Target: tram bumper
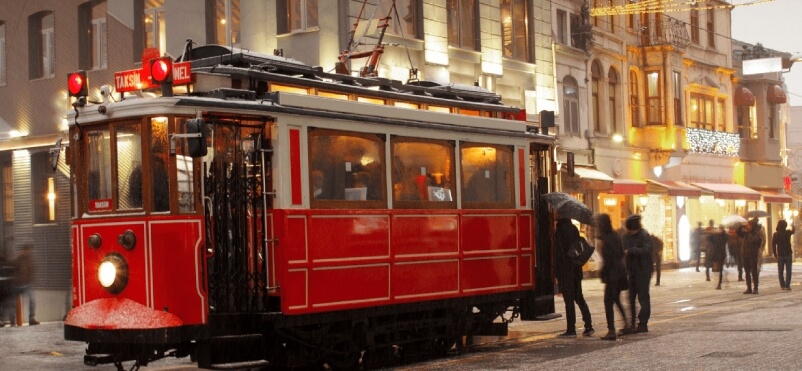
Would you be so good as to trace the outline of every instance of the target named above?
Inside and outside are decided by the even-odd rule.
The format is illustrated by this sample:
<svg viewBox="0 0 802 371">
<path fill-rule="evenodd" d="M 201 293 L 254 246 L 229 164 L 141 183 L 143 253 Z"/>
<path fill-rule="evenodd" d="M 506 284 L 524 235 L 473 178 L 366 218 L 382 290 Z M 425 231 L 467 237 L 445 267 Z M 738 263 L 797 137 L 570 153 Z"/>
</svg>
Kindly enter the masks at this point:
<svg viewBox="0 0 802 371">
<path fill-rule="evenodd" d="M 162 311 L 154 310 L 129 299 L 119 298 L 108 298 L 95 300 L 75 308 L 68 313 L 64 323 L 65 339 L 92 343 L 123 344 L 129 343 L 150 344 L 175 344 L 186 340 L 185 328 L 181 319 L 174 314 Z"/>
</svg>

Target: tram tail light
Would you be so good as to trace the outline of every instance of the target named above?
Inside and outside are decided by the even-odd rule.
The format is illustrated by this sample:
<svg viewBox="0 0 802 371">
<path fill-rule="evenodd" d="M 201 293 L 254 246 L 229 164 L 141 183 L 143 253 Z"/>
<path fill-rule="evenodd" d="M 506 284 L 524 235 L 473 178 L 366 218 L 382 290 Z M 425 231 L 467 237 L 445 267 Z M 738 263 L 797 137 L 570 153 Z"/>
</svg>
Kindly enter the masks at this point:
<svg viewBox="0 0 802 371">
<path fill-rule="evenodd" d="M 79 98 L 88 96 L 88 82 L 87 75 L 85 71 L 82 70 L 70 73 L 69 72 L 67 81 L 69 96 Z"/>
</svg>

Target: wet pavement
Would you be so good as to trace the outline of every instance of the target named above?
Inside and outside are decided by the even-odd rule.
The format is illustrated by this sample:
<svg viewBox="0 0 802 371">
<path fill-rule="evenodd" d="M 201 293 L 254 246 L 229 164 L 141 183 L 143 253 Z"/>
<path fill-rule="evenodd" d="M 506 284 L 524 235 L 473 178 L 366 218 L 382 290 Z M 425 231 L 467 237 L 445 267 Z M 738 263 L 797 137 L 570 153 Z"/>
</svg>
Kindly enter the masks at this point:
<svg viewBox="0 0 802 371">
<path fill-rule="evenodd" d="M 394 368 L 400 370 L 522 370 L 541 369 L 552 370 L 575 369 L 629 370 L 634 369 L 661 370 L 691 369 L 696 370 L 735 370 L 746 369 L 779 370 L 802 369 L 802 358 L 798 349 L 802 341 L 802 263 L 795 263 L 791 291 L 780 290 L 775 264 L 765 264 L 761 276 L 760 295 L 744 295 L 745 283 L 737 281 L 737 274 L 732 267 L 725 271 L 721 290 L 715 290 L 717 275 L 710 274 L 713 281 L 706 281 L 704 271 L 698 273 L 692 268 L 664 271 L 660 286 L 651 288 L 652 312 L 648 333 L 623 336 L 616 341 L 599 340 L 607 332 L 602 301 L 603 287 L 596 277 L 583 280 L 583 290 L 591 310 L 596 333 L 590 337 L 558 338 L 557 334 L 565 331 L 565 320 L 561 318 L 544 321 L 524 322 L 517 320 L 510 325 L 510 336 L 503 338 L 482 337 L 474 341 L 483 345 L 470 347 L 461 355 L 454 353 L 442 359 Z M 0 328 L 0 370 L 115 370 L 111 365 L 93 367 L 83 365 L 84 343 L 63 341 L 63 326 L 60 321 L 33 326 Z M 142 370 L 196 370 L 188 358 L 159 360 Z M 556 297 L 556 311 L 562 315 L 564 307 L 561 297 Z"/>
</svg>

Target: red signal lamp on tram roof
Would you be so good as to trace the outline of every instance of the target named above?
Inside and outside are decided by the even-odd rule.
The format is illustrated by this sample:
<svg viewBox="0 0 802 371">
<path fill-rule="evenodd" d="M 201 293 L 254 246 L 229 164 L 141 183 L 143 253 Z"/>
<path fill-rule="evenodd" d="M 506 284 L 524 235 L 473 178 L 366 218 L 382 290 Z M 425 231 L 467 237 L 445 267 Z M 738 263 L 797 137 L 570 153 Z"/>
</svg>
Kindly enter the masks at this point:
<svg viewBox="0 0 802 371">
<path fill-rule="evenodd" d="M 87 76 L 85 71 L 81 70 L 68 74 L 68 81 L 67 81 L 69 96 L 72 97 L 86 97 L 88 94 L 88 83 Z"/>
<path fill-rule="evenodd" d="M 152 59 L 150 67 L 150 74 L 154 84 L 163 84 L 172 82 L 173 62 L 172 58 L 168 57 L 160 57 L 162 58 Z"/>
</svg>

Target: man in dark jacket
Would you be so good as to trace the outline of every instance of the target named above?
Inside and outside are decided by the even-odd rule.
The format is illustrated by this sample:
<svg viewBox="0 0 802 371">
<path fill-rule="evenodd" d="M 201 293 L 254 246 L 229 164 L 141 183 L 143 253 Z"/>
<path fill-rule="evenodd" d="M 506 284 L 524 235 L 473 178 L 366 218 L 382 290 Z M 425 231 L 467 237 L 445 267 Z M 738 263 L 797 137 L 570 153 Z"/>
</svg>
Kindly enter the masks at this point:
<svg viewBox="0 0 802 371">
<path fill-rule="evenodd" d="M 761 248 L 764 244 L 764 238 L 757 219 L 755 218 L 744 225 L 738 232 L 742 239 L 742 258 L 745 272 L 747 289 L 743 294 L 758 294 L 759 278 L 759 273 L 758 266 L 760 258 L 760 252 Z"/>
<path fill-rule="evenodd" d="M 637 333 L 648 332 L 648 321 L 650 317 L 650 296 L 649 289 L 653 265 L 653 250 L 652 241 L 648 232 L 642 228 L 640 215 L 630 215 L 626 220 L 625 225 L 627 232 L 623 240 L 626 266 L 629 274 L 629 295 L 631 327 Z M 640 306 L 640 310 L 637 315 L 638 321 L 637 328 L 635 324 L 636 309 L 635 304 L 636 298 Z"/>
<path fill-rule="evenodd" d="M 790 285 L 792 269 L 792 263 L 793 257 L 790 239 L 796 231 L 792 225 L 791 231 L 787 229 L 787 222 L 784 220 L 780 220 L 777 224 L 776 230 L 773 235 L 771 247 L 772 248 L 773 256 L 777 259 L 778 269 L 778 274 L 781 287 L 784 290 L 791 290 Z"/>
<path fill-rule="evenodd" d="M 567 325 L 567 331 L 559 336 L 564 337 L 576 337 L 576 316 L 575 303 L 579 306 L 585 327 L 583 336 L 591 336 L 594 332 L 592 325 L 591 314 L 582 292 L 581 282 L 583 277 L 582 267 L 576 264 L 569 258 L 568 249 L 579 240 L 579 231 L 568 218 L 560 218 L 557 223 L 554 240 L 555 246 L 555 252 L 554 256 L 555 270 L 559 288 L 562 293 L 565 304 L 565 313 Z"/>
<path fill-rule="evenodd" d="M 652 241 L 653 249 L 653 260 L 655 265 L 656 281 L 655 286 L 660 286 L 661 273 L 662 257 L 664 244 L 662 240 L 658 237 L 652 234 L 651 233 L 650 237 Z"/>
<path fill-rule="evenodd" d="M 702 222 L 697 222 L 697 228 L 693 230 L 690 236 L 690 240 L 691 252 L 692 253 L 691 258 L 696 260 L 696 272 L 700 272 L 699 268 L 701 259 L 701 254 L 702 238 L 704 231 L 702 227 Z"/>
</svg>

